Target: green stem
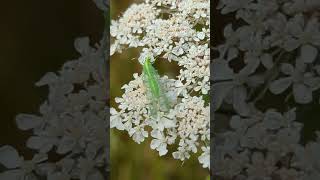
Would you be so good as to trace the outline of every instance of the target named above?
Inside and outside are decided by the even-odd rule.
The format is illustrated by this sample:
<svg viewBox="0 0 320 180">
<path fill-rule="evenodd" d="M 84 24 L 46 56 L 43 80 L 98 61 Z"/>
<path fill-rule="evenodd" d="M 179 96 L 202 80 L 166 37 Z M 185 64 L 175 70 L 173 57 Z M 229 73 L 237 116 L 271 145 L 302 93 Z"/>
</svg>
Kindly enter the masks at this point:
<svg viewBox="0 0 320 180">
<path fill-rule="evenodd" d="M 268 79 L 263 89 L 257 96 L 253 101 L 255 103 L 259 100 L 263 98 L 269 87 L 269 85 L 278 75 L 280 71 L 279 67 L 277 66 L 279 63 L 282 57 L 285 52 L 280 50 L 276 50 L 274 54 L 280 53 L 275 61 L 275 64 L 271 70 L 270 68 L 270 70 L 267 74 Z"/>
</svg>

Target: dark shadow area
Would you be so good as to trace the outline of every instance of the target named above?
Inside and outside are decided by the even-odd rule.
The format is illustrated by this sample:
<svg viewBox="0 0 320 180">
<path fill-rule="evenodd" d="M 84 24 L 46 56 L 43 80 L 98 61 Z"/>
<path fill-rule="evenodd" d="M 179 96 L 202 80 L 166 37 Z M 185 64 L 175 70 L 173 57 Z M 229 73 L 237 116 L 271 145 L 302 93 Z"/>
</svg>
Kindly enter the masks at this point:
<svg viewBox="0 0 320 180">
<path fill-rule="evenodd" d="M 74 41 L 76 37 L 89 36 L 92 43 L 96 43 L 101 39 L 104 26 L 104 22 L 102 14 L 96 7 L 92 0 L 72 0 L 66 1 L 60 0 L 52 2 L 37 0 L 33 1 L 6 1 L 2 2 L 0 13 L 0 37 L 1 41 L 0 50 L 0 79 L 1 83 L 0 96 L 1 121 L 0 132 L 0 145 L 7 144 L 15 147 L 29 158 L 30 158 L 31 149 L 26 148 L 25 143 L 30 133 L 18 130 L 15 123 L 15 116 L 20 113 L 38 114 L 40 105 L 46 98 L 49 90 L 45 87 L 37 87 L 34 85 L 45 73 L 58 71 L 66 61 L 78 58 L 79 56 L 74 47 Z"/>
</svg>

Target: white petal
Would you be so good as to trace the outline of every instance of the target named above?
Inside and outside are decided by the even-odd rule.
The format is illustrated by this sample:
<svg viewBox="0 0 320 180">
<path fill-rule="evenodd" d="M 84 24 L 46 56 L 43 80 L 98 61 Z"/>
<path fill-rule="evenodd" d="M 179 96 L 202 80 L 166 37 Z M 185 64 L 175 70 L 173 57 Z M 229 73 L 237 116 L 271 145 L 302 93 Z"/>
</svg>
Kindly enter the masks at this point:
<svg viewBox="0 0 320 180">
<path fill-rule="evenodd" d="M 203 40 L 205 37 L 205 33 L 203 32 L 199 32 L 198 34 L 197 32 L 197 37 L 201 40 Z"/>
<path fill-rule="evenodd" d="M 232 88 L 232 83 L 228 82 L 223 82 L 221 83 L 217 83 L 213 84 L 213 85 L 212 89 L 214 93 L 213 94 L 213 109 L 215 110 L 219 109 L 220 106 L 225 98 Z"/>
<path fill-rule="evenodd" d="M 210 70 L 213 72 L 212 78 L 213 76 L 213 80 L 217 81 L 220 80 L 228 80 L 233 78 L 233 71 L 229 66 L 227 62 L 223 60 L 218 60 L 215 62 L 213 62 L 212 67 L 214 69 Z"/>
<path fill-rule="evenodd" d="M 290 64 L 286 63 L 282 63 L 284 64 L 281 64 L 281 72 L 282 72 L 287 75 L 291 75 L 294 71 L 294 67 Z"/>
<path fill-rule="evenodd" d="M 171 128 L 176 127 L 176 125 L 174 121 L 166 118 L 161 119 L 163 120 L 164 126 L 166 128 Z"/>
<path fill-rule="evenodd" d="M 81 38 L 77 38 L 74 43 L 74 46 L 77 51 L 81 54 L 87 54 L 90 50 L 91 48 L 89 42 L 90 44 L 90 41 L 88 37 L 83 37 Z"/>
<path fill-rule="evenodd" d="M 35 85 L 37 86 L 41 86 L 54 83 L 58 80 L 58 76 L 54 73 L 53 72 L 49 72 L 45 74 Z"/>
<path fill-rule="evenodd" d="M 237 57 L 239 53 L 239 50 L 236 48 L 233 47 L 228 50 L 228 53 L 227 58 L 228 56 L 227 60 L 229 61 Z"/>
<path fill-rule="evenodd" d="M 288 40 L 284 43 L 284 49 L 288 51 L 292 51 L 299 47 L 299 45 L 300 45 L 298 40 L 291 38 L 290 39 L 286 39 Z"/>
<path fill-rule="evenodd" d="M 63 137 L 62 140 L 61 140 L 57 150 L 57 153 L 61 154 L 68 153 L 66 152 L 71 151 L 74 146 L 76 142 L 74 141 L 75 140 L 69 137 Z"/>
<path fill-rule="evenodd" d="M 246 88 L 242 86 L 240 86 L 233 89 L 233 105 L 236 111 L 241 115 L 248 115 L 249 111 L 249 110 L 248 106 L 246 102 L 247 94 Z"/>
<path fill-rule="evenodd" d="M 293 92 L 295 100 L 298 103 L 305 104 L 311 102 L 312 100 L 312 93 L 311 89 L 307 87 L 303 84 L 297 83 L 295 83 L 293 87 Z"/>
<path fill-rule="evenodd" d="M 26 144 L 28 145 L 26 146 L 32 149 L 40 150 L 40 152 L 44 152 L 45 153 L 49 151 L 50 151 L 54 144 L 53 145 L 53 141 L 52 141 L 48 138 L 36 136 L 33 136 L 28 139 Z"/>
<path fill-rule="evenodd" d="M 21 163 L 21 158 L 20 158 L 18 153 L 14 147 L 6 145 L 0 148 L 0 164 L 4 165 L 5 167 L 10 169 L 19 167 Z"/>
<path fill-rule="evenodd" d="M 153 139 L 150 144 L 151 149 L 155 149 L 160 145 L 161 141 L 157 139 Z"/>
<path fill-rule="evenodd" d="M 37 155 L 36 153 L 32 159 L 33 162 L 38 163 L 42 162 L 48 159 L 48 158 L 47 154 L 43 153 L 38 153 Z"/>
<path fill-rule="evenodd" d="M 166 147 L 167 147 L 165 143 L 162 143 L 158 148 L 157 150 L 159 151 L 159 155 L 162 156 L 166 154 L 167 154 L 168 151 Z"/>
<path fill-rule="evenodd" d="M 271 55 L 269 54 L 264 54 L 263 56 L 262 54 L 261 61 L 265 68 L 266 67 L 268 69 L 272 68 L 273 66 L 273 59 Z"/>
<path fill-rule="evenodd" d="M 286 90 L 290 85 L 291 85 L 292 81 L 291 77 L 286 77 L 288 78 L 284 78 L 277 80 L 273 81 L 270 85 L 269 88 L 271 92 L 275 94 L 279 94 Z"/>
<path fill-rule="evenodd" d="M 38 126 L 43 122 L 41 117 L 33 115 L 27 114 L 19 114 L 18 116 L 17 114 L 16 121 L 17 125 L 19 129 L 23 130 L 27 130 L 32 129 Z"/>
<path fill-rule="evenodd" d="M 305 45 L 301 47 L 301 59 L 306 63 L 312 63 L 314 61 L 318 54 L 318 52 L 317 48 L 314 47 L 310 45 Z"/>
</svg>

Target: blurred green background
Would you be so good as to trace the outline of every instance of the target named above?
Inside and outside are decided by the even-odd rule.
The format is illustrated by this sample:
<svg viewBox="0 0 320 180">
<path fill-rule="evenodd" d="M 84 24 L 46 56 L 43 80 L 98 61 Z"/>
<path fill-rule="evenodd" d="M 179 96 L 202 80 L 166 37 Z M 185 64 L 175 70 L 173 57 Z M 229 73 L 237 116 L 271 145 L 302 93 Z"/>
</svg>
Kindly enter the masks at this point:
<svg viewBox="0 0 320 180">
<path fill-rule="evenodd" d="M 144 142 L 140 144 L 135 143 L 126 132 L 113 129 L 112 128 L 110 137 L 111 153 L 111 179 L 114 180 L 204 180 L 209 179 L 209 172 L 207 169 L 203 169 L 199 163 L 196 156 L 194 156 L 183 164 L 178 160 L 174 160 L 171 154 L 173 149 L 166 155 L 162 157 L 160 157 L 157 151 L 150 148 L 150 138 Z M 110 62 L 110 86 L 111 106 L 116 107 L 114 100 L 115 97 L 121 97 L 122 93 L 121 87 L 133 79 L 133 73 L 141 73 L 141 66 L 138 62 L 139 52 L 142 49 L 126 49 L 122 54 L 117 53 L 112 56 Z M 111 18 L 114 20 L 118 19 L 132 3 L 139 3 L 139 1 L 127 0 L 118 1 L 116 0 L 111 0 Z M 173 78 L 180 72 L 177 64 L 164 61 L 158 61 L 154 64 L 160 75 L 166 75 Z"/>
</svg>

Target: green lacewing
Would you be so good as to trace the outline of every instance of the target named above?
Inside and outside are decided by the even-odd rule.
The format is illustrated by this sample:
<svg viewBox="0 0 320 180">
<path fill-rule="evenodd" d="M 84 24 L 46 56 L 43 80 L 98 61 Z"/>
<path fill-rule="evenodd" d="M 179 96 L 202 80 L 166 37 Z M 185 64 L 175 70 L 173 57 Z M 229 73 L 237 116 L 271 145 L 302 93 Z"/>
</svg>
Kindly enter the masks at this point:
<svg viewBox="0 0 320 180">
<path fill-rule="evenodd" d="M 164 92 L 159 80 L 159 76 L 155 68 L 153 67 L 149 57 L 147 57 L 144 62 L 143 67 L 144 80 L 146 84 L 149 91 L 149 95 L 151 103 L 151 115 L 157 115 L 158 110 L 167 111 L 169 110 L 169 105 L 168 100 Z"/>
</svg>

